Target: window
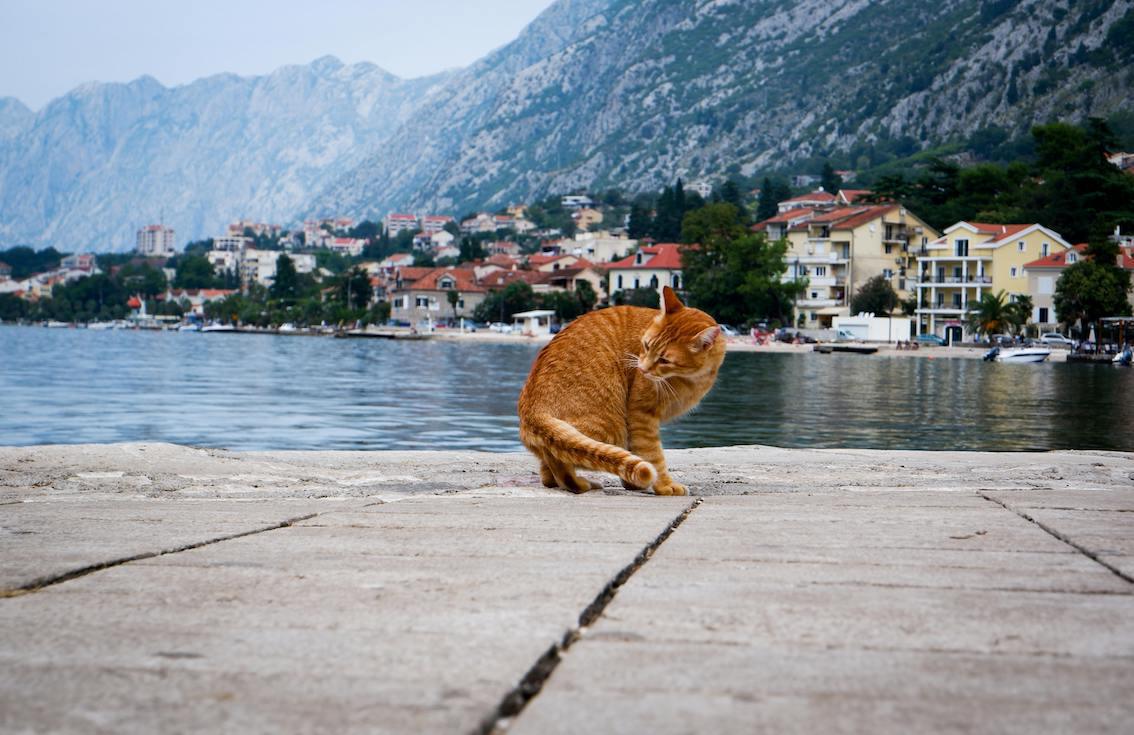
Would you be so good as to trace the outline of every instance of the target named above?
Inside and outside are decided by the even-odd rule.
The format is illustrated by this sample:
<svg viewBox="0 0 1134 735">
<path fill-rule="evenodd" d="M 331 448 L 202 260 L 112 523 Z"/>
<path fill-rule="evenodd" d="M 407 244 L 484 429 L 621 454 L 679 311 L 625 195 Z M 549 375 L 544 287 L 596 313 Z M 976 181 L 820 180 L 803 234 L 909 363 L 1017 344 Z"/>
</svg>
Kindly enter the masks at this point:
<svg viewBox="0 0 1134 735">
<path fill-rule="evenodd" d="M 1039 307 L 1038 312 L 1038 317 L 1037 321 L 1040 323 L 1048 323 L 1048 317 L 1049 311 L 1047 307 Z"/>
<path fill-rule="evenodd" d="M 961 300 L 963 296 L 959 293 L 954 293 L 952 296 L 952 300 L 953 308 L 960 309 L 962 304 Z"/>
<path fill-rule="evenodd" d="M 658 276 L 655 274 L 651 276 L 650 283 L 651 288 L 657 289 L 659 285 L 659 281 Z"/>
<path fill-rule="evenodd" d="M 822 277 L 826 275 L 826 266 L 815 266 L 814 271 L 814 275 L 818 277 Z"/>
<path fill-rule="evenodd" d="M 634 288 L 636 289 L 640 287 L 640 280 L 638 277 L 634 277 Z"/>
<path fill-rule="evenodd" d="M 1019 241 L 1018 244 L 1018 252 L 1022 253 L 1027 251 L 1026 250 L 1026 242 L 1024 241 Z"/>
<path fill-rule="evenodd" d="M 1077 262 L 1077 253 L 1068 253 L 1067 258 L 1067 264 L 1073 264 Z"/>
<path fill-rule="evenodd" d="M 419 296 L 415 298 L 415 308 L 428 308 L 429 304 L 429 297 Z"/>
<path fill-rule="evenodd" d="M 969 243 L 968 239 L 956 239 L 955 244 L 954 255 L 958 257 L 967 257 L 969 253 Z"/>
<path fill-rule="evenodd" d="M 1050 295 L 1054 293 L 1054 284 L 1055 278 L 1051 276 L 1038 277 L 1037 286 L 1037 290 L 1040 295 Z"/>
<path fill-rule="evenodd" d="M 818 293 L 817 291 L 811 291 L 810 299 L 817 299 L 819 298 Z"/>
<path fill-rule="evenodd" d="M 405 308 L 405 297 L 400 296 L 395 298 L 393 305 L 394 309 L 401 309 Z"/>
<path fill-rule="evenodd" d="M 883 269 L 882 275 L 886 280 L 892 279 L 894 274 L 892 269 L 886 268 L 888 269 Z"/>
<path fill-rule="evenodd" d="M 465 307 L 465 302 L 463 298 L 459 299 L 458 300 L 458 308 L 460 309 L 464 309 Z"/>
<path fill-rule="evenodd" d="M 671 285 L 675 290 L 680 288 L 680 277 L 676 274 L 671 274 Z"/>
<path fill-rule="evenodd" d="M 620 291 L 623 287 L 623 276 L 618 274 L 617 279 L 617 287 Z"/>
<path fill-rule="evenodd" d="M 1016 266 L 1012 266 L 1010 269 L 1010 277 L 1014 278 L 1018 276 L 1018 270 Z"/>
<path fill-rule="evenodd" d="M 1049 243 L 1043 242 L 1041 246 L 1041 257 L 1045 257 L 1049 255 L 1049 251 L 1050 247 Z"/>
<path fill-rule="evenodd" d="M 894 247 L 890 244 L 885 244 L 884 246 L 884 250 L 885 254 L 892 254 L 892 247 Z"/>
</svg>

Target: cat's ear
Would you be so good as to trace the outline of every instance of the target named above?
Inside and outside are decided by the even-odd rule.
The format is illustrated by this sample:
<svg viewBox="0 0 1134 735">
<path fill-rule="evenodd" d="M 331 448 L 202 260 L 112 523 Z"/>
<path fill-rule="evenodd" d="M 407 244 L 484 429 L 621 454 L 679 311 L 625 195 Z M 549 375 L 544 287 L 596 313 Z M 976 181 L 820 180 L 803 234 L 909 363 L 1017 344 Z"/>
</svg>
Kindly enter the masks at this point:
<svg viewBox="0 0 1134 735">
<path fill-rule="evenodd" d="M 683 308 L 684 306 L 677 296 L 673 289 L 669 286 L 664 286 L 662 294 L 661 309 L 664 314 L 671 314 Z"/>
<path fill-rule="evenodd" d="M 721 333 L 721 329 L 719 325 L 715 325 L 700 332 L 695 339 L 693 345 L 694 351 L 706 350 L 713 346 Z"/>
</svg>

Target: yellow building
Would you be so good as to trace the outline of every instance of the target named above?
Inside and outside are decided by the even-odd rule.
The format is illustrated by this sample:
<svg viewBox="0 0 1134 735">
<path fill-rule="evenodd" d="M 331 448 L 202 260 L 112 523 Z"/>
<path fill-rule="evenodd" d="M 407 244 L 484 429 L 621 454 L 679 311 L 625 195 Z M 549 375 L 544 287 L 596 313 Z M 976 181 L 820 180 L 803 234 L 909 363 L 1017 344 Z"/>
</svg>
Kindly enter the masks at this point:
<svg viewBox="0 0 1134 735">
<path fill-rule="evenodd" d="M 808 208 L 791 209 L 758 224 L 756 228 L 766 231 L 770 239 L 786 238 L 789 246 L 785 256 L 787 267 L 783 281 L 808 279 L 807 289 L 796 302 L 799 326 L 806 328 L 830 328 L 835 316 L 850 316 L 849 301 L 867 280 L 880 275 L 888 280 L 901 299 L 908 298 L 913 288 L 906 274 L 912 274 L 914 252 L 940 234 L 914 214 L 897 204 L 879 204 L 816 209 Z"/>
<path fill-rule="evenodd" d="M 918 273 L 917 277 L 918 307 L 916 314 L 919 332 L 936 334 L 953 343 L 972 338 L 965 322 L 965 314 L 984 294 L 1005 291 L 1011 298 L 1030 293 L 1028 276 L 1024 266 L 1033 261 L 1072 248 L 1059 234 L 1039 224 L 998 224 L 959 222 L 945 229 L 944 235 L 928 243 L 918 255 Z"/>
</svg>

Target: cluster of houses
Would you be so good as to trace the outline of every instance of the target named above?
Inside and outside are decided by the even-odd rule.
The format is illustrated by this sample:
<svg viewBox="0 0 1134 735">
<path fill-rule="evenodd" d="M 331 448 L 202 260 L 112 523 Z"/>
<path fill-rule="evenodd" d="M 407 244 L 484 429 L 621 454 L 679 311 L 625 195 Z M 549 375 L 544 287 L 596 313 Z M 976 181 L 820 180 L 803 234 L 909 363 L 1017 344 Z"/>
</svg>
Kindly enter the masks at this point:
<svg viewBox="0 0 1134 735">
<path fill-rule="evenodd" d="M 66 284 L 101 272 L 97 264 L 95 255 L 90 253 L 79 253 L 66 256 L 62 259 L 58 268 L 19 279 L 12 278 L 12 268 L 7 264 L 0 261 L 0 294 L 9 294 L 31 301 L 49 297 L 54 286 Z"/>
<path fill-rule="evenodd" d="M 776 215 L 753 225 L 753 230 L 787 242 L 783 280 L 807 283 L 796 304 L 798 328 L 830 329 L 838 318 L 849 318 L 851 297 L 871 278 L 883 277 L 902 300 L 914 299 L 916 332 L 935 334 L 953 342 L 971 339 L 964 314 L 985 294 L 1003 291 L 1015 300 L 1026 294 L 1034 305 L 1030 321 L 1044 331 L 1057 329 L 1053 298 L 1059 275 L 1082 256 L 1085 245 L 1074 245 L 1041 223 L 1001 224 L 958 222 L 939 232 L 899 203 L 871 201 L 868 190 L 844 189 L 832 194 L 821 189 L 780 202 Z M 502 214 L 481 213 L 458 222 L 448 215 L 387 214 L 382 223 L 389 236 L 413 232 L 413 251 L 358 264 L 370 274 L 375 299 L 391 302 L 391 318 L 415 324 L 469 317 L 489 293 L 521 280 L 538 293 L 577 290 L 584 281 L 601 301 L 615 301 L 620 290 L 684 288 L 680 244 L 630 240 L 623 229 L 601 230 L 603 214 L 587 195 L 570 195 L 561 200 L 578 225 L 575 238 L 564 238 L 556 231 L 539 231 L 519 205 Z M 206 255 L 215 270 L 238 274 L 242 285 L 274 283 L 279 259 L 286 251 L 298 272 L 321 276 L 314 253 L 296 251 L 324 248 L 352 257 L 360 257 L 367 241 L 340 235 L 354 226 L 352 219 L 337 217 L 304 222 L 301 238 L 277 225 L 244 220 L 231 223 Z M 32 299 L 51 295 L 51 287 L 99 272 L 93 254 L 79 254 L 66 257 L 58 269 L 18 281 L 10 278 L 10 269 L 0 262 L 0 293 L 14 293 Z M 460 234 L 503 232 L 535 234 L 543 238 L 539 252 L 525 256 L 517 243 L 504 239 L 486 243 L 487 257 L 457 266 L 414 267 L 416 253 L 427 253 L 435 259 L 458 259 Z M 137 255 L 154 260 L 173 255 L 173 229 L 150 224 L 137 232 Z M 232 292 L 217 289 L 166 293 L 166 298 L 189 301 L 194 311 Z M 1123 267 L 1134 270 L 1134 239 L 1117 234 Z M 256 248 L 259 239 L 270 238 L 278 249 Z"/>
<path fill-rule="evenodd" d="M 830 328 L 836 318 L 850 316 L 849 299 L 870 279 L 882 275 L 901 299 L 916 298 L 915 321 L 918 333 L 935 334 L 953 342 L 971 339 L 964 314 L 985 294 L 1004 291 L 1013 301 L 1026 294 L 1034 304 L 1031 320 L 1042 332 L 1058 329 L 1053 301 L 1055 286 L 1062 269 L 1076 262 L 1086 246 L 1069 243 L 1058 233 L 1040 223 L 1006 224 L 958 222 L 939 232 L 898 203 L 864 203 L 869 191 L 844 189 L 834 195 L 820 190 L 782 202 L 776 215 L 755 225 L 755 229 L 788 241 L 786 281 L 806 279 L 806 290 L 796 303 L 800 327 Z M 1124 268 L 1134 268 L 1134 241 L 1117 233 Z"/>
</svg>

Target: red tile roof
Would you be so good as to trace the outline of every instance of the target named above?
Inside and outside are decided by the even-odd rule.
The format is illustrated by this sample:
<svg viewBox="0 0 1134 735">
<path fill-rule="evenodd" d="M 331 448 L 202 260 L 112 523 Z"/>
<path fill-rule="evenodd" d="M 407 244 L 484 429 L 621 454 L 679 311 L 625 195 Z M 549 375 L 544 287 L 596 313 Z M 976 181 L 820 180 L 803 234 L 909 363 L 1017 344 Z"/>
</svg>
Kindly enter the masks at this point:
<svg viewBox="0 0 1134 735">
<path fill-rule="evenodd" d="M 870 206 L 862 209 L 856 208 L 853 212 L 849 213 L 850 216 L 834 225 L 832 229 L 845 230 L 854 229 L 867 223 L 880 218 L 891 211 L 898 208 L 895 204 Z"/>
<path fill-rule="evenodd" d="M 979 232 L 991 235 L 998 240 L 1008 238 L 1020 232 L 1033 226 L 1033 223 L 1025 224 L 1002 224 L 969 222 L 965 222 L 973 227 Z"/>
<path fill-rule="evenodd" d="M 652 256 L 640 265 L 636 263 L 637 253 L 609 264 L 608 269 L 661 269 L 678 270 L 682 268 L 681 259 L 681 251 L 685 246 L 674 243 L 663 243 L 656 245 L 639 247 L 638 252 Z"/>
<path fill-rule="evenodd" d="M 1062 268 L 1067 266 L 1066 256 L 1071 251 L 1066 250 L 1052 253 L 1045 257 L 1026 263 L 1023 267 L 1027 269 L 1052 268 Z M 1074 246 L 1074 250 L 1080 253 L 1086 250 L 1087 244 L 1078 244 Z"/>
<path fill-rule="evenodd" d="M 839 194 L 840 198 L 844 199 L 849 204 L 855 204 L 861 199 L 872 194 L 873 192 L 867 189 L 840 189 Z"/>
<path fill-rule="evenodd" d="M 466 268 L 443 267 L 432 269 L 413 283 L 412 288 L 416 290 L 449 290 L 449 287 L 442 287 L 439 282 L 447 276 L 454 281 L 453 289 L 463 292 L 484 292 L 484 288 L 480 286 L 472 269 Z"/>
<path fill-rule="evenodd" d="M 425 267 L 404 266 L 398 268 L 397 275 L 403 282 L 415 282 L 430 273 L 435 268 Z"/>
<path fill-rule="evenodd" d="M 803 202 L 833 202 L 836 198 L 836 196 L 822 190 L 800 195 L 780 202 L 780 206 L 786 203 Z"/>
</svg>

